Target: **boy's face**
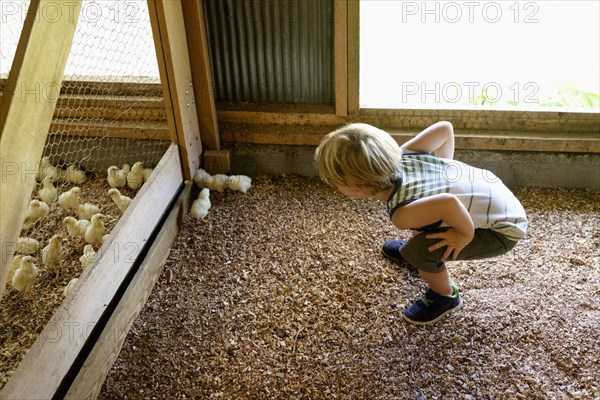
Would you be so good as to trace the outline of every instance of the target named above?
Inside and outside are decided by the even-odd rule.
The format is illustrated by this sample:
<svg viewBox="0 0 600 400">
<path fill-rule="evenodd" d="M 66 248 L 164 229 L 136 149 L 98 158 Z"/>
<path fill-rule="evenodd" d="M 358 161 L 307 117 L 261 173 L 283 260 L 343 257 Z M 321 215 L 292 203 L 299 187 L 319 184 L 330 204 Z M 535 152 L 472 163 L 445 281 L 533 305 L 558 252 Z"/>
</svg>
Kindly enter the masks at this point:
<svg viewBox="0 0 600 400">
<path fill-rule="evenodd" d="M 343 186 L 337 186 L 338 190 L 343 194 L 348 197 L 352 199 L 363 199 L 369 197 L 369 193 L 363 189 L 351 187 Z"/>
</svg>

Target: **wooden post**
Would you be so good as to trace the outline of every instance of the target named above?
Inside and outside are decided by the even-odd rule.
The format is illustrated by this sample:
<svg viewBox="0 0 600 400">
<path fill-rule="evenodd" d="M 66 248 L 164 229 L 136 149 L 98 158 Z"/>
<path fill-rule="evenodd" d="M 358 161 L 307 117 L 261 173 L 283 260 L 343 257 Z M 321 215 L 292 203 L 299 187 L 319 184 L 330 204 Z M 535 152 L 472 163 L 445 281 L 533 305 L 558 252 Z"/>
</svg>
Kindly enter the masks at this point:
<svg viewBox="0 0 600 400">
<path fill-rule="evenodd" d="M 348 114 L 353 115 L 358 115 L 359 111 L 359 71 L 360 73 L 359 63 L 359 0 L 350 0 L 347 4 L 347 51 L 348 105 Z"/>
<path fill-rule="evenodd" d="M 170 129 L 175 130 L 185 179 L 191 179 L 194 173 L 199 166 L 202 149 L 196 103 L 195 91 L 193 83 L 181 1 L 167 0 L 148 0 L 148 5 L 165 101 L 167 116 Z"/>
<path fill-rule="evenodd" d="M 64 75 L 64 71 L 81 9 L 81 0 L 32 0 L 30 4 L 13 63 L 6 84 L 0 107 L 0 252 L 0 298 L 4 290 L 8 270 L 26 211 L 35 183 L 36 170 L 43 151 Z"/>
<path fill-rule="evenodd" d="M 334 0 L 334 53 L 335 75 L 335 106 L 337 116 L 348 116 L 348 110 L 348 43 L 347 20 L 347 0 Z"/>
<path fill-rule="evenodd" d="M 194 89 L 196 100 L 196 106 L 199 120 L 201 139 L 207 150 L 220 150 L 220 139 L 219 135 L 215 102 L 214 97 L 214 89 L 211 62 L 208 44 L 208 40 L 203 7 L 203 0 L 183 1 L 181 2 L 184 13 L 185 26 L 188 42 L 188 46 L 192 75 L 194 83 Z"/>
</svg>

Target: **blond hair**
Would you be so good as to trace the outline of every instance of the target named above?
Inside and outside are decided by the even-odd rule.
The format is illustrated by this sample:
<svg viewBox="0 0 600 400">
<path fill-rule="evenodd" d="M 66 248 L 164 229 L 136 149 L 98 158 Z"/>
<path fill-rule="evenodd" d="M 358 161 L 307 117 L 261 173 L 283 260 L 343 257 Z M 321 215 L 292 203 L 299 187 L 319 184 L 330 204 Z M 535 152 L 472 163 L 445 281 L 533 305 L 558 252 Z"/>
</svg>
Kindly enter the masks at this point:
<svg viewBox="0 0 600 400">
<path fill-rule="evenodd" d="M 353 123 L 342 127 L 326 135 L 316 150 L 315 159 L 321 179 L 331 186 L 336 187 L 344 186 L 364 189 L 374 193 L 390 188 L 397 179 L 397 170 L 402 154 L 402 150 L 392 137 L 386 132 L 370 125 L 361 123 Z"/>
</svg>

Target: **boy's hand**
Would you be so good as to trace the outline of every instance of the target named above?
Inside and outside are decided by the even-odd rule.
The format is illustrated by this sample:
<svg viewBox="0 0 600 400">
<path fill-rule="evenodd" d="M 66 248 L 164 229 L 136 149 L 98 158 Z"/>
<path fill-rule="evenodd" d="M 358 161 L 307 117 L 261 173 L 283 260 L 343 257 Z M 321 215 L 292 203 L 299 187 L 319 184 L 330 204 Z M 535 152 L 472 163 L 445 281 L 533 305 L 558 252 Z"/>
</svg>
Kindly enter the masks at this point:
<svg viewBox="0 0 600 400">
<path fill-rule="evenodd" d="M 428 248 L 430 253 L 443 247 L 448 247 L 441 258 L 445 262 L 450 256 L 452 260 L 455 260 L 460 252 L 473 238 L 473 234 L 467 235 L 462 234 L 455 229 L 451 227 L 444 231 L 425 235 L 427 239 L 443 239 Z"/>
</svg>

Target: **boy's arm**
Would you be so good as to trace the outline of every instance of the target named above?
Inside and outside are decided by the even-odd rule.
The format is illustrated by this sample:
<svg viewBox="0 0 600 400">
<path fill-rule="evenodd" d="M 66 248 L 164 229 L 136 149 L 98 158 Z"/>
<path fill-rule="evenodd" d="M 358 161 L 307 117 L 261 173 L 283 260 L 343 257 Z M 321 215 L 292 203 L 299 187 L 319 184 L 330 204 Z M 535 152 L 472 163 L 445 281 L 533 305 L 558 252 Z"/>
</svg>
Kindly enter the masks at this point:
<svg viewBox="0 0 600 400">
<path fill-rule="evenodd" d="M 414 152 L 432 154 L 432 153 L 441 158 L 453 159 L 454 149 L 454 135 L 452 123 L 445 121 L 441 121 L 430 126 L 413 138 L 401 146 L 403 152 Z"/>
<path fill-rule="evenodd" d="M 474 227 L 472 219 L 463 204 L 454 195 L 448 194 L 439 194 L 420 199 L 398 208 L 393 214 L 391 219 L 395 226 L 401 229 L 413 229 L 433 224 L 441 220 L 450 227 L 447 230 L 440 232 L 429 234 L 426 237 L 430 239 L 441 239 L 440 241 L 429 247 L 428 251 L 433 251 L 443 247 L 447 247 L 442 259 L 444 261 L 449 257 L 455 259 L 463 248 L 473 239 L 474 233 Z"/>
</svg>

